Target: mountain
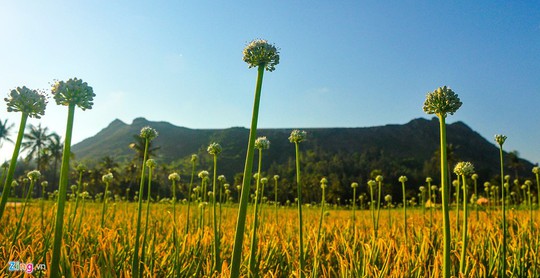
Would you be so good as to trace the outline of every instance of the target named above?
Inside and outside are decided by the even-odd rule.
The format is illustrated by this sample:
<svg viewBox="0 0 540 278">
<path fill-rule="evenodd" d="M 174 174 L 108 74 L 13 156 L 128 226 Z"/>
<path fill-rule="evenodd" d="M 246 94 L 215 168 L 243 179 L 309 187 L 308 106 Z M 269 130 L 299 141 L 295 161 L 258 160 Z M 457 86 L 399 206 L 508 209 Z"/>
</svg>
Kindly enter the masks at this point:
<svg viewBox="0 0 540 278">
<path fill-rule="evenodd" d="M 438 174 L 434 173 L 439 163 L 435 153 L 439 148 L 439 124 L 436 118 L 430 120 L 419 118 L 402 125 L 392 125 L 358 128 L 312 128 L 304 129 L 308 134 L 307 141 L 300 143 L 307 175 L 333 175 L 343 183 L 347 183 L 352 179 L 367 181 L 371 170 L 381 169 L 386 176 L 393 179 L 405 174 L 420 184 L 428 173 L 435 178 Z M 130 125 L 116 119 L 97 134 L 73 146 L 72 150 L 77 160 L 87 161 L 90 165 L 109 155 L 119 162 L 127 162 L 135 159 L 135 153 L 128 145 L 135 141 L 133 136 L 138 135 L 142 127 L 149 126 L 157 130 L 160 135 L 151 143 L 158 148 L 156 160 L 160 163 L 172 163 L 178 165 L 187 165 L 191 154 L 199 154 L 201 168 L 211 169 L 211 158 L 205 151 L 210 142 L 219 142 L 224 149 L 219 158 L 219 171 L 229 176 L 243 172 L 249 129 L 237 127 L 222 129 L 192 129 L 175 126 L 166 122 L 152 122 L 142 118 L 136 118 Z M 499 173 L 499 151 L 493 140 L 487 140 L 461 121 L 447 125 L 447 143 L 454 145 L 448 156 L 456 161 L 469 161 L 474 164 L 477 172 L 481 177 L 492 178 Z M 263 170 L 271 174 L 277 173 L 287 176 L 292 182 L 294 173 L 294 145 L 287 140 L 292 129 L 260 129 L 257 136 L 266 136 L 271 142 L 270 149 L 264 151 Z M 530 169 L 534 166 L 528 161 L 520 159 L 521 168 L 517 169 L 520 176 L 530 176 Z M 505 152 L 505 163 L 509 166 L 510 156 Z M 513 169 L 506 169 L 507 173 L 515 174 Z"/>
</svg>

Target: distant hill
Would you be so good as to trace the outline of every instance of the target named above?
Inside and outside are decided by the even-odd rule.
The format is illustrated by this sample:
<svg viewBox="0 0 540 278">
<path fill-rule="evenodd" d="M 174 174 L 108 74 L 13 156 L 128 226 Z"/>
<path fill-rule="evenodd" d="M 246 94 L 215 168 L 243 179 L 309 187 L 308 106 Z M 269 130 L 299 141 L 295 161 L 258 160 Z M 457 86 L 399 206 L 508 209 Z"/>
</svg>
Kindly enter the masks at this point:
<svg viewBox="0 0 540 278">
<path fill-rule="evenodd" d="M 134 141 L 133 135 L 137 135 L 143 126 L 150 126 L 158 131 L 159 135 L 153 143 L 160 148 L 157 152 L 159 163 L 169 163 L 187 160 L 194 152 L 206 157 L 206 147 L 213 141 L 222 144 L 223 152 L 220 158 L 220 171 L 233 175 L 243 171 L 249 129 L 237 127 L 222 129 L 192 129 L 175 126 L 166 122 L 154 122 L 141 118 L 136 118 L 130 125 L 116 119 L 94 136 L 84 140 L 71 148 L 78 160 L 96 162 L 106 156 L 112 156 L 117 162 L 127 162 L 134 158 L 135 152 L 127 146 Z M 362 170 L 361 176 L 374 169 L 391 169 L 392 165 L 383 165 L 386 163 L 403 164 L 393 171 L 405 168 L 406 172 L 420 174 L 432 158 L 439 147 L 439 126 L 437 118 L 430 120 L 419 118 L 402 125 L 393 125 L 359 128 L 307 128 L 308 139 L 301 147 L 303 151 L 323 152 L 328 157 L 337 154 L 344 156 L 354 156 L 373 162 L 374 166 Z M 487 140 L 462 122 L 457 122 L 447 126 L 448 143 L 454 146 L 454 156 L 460 160 L 473 162 L 478 172 L 487 175 L 496 175 L 499 163 L 498 149 L 491 140 Z M 271 143 L 270 149 L 265 152 L 264 170 L 294 160 L 294 146 L 287 140 L 292 129 L 260 129 L 257 136 L 267 136 Z M 529 161 L 519 160 L 523 165 L 523 173 L 528 173 L 533 165 Z"/>
</svg>

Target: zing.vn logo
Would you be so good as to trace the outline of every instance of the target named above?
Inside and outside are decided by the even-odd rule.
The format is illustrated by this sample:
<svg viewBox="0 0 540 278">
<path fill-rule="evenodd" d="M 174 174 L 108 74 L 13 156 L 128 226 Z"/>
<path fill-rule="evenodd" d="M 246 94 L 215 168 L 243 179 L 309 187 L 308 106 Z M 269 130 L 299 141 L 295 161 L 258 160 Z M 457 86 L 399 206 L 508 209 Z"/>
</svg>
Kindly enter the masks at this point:
<svg viewBox="0 0 540 278">
<path fill-rule="evenodd" d="M 44 264 L 36 264 L 35 269 L 33 263 L 24 263 L 17 261 L 10 261 L 8 262 L 9 266 L 8 270 L 11 271 L 22 271 L 30 274 L 34 272 L 34 270 L 46 270 L 46 265 Z"/>
</svg>

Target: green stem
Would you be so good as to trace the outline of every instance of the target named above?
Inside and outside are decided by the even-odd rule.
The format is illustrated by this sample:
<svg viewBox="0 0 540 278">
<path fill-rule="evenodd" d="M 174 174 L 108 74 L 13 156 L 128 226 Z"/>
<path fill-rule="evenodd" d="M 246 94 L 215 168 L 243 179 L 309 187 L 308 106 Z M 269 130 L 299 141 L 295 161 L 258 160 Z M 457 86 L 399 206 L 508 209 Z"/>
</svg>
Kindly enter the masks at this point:
<svg viewBox="0 0 540 278">
<path fill-rule="evenodd" d="M 32 190 L 33 192 L 34 182 L 35 184 L 34 180 L 31 180 L 29 189 L 26 195 L 26 196 L 23 208 L 19 218 L 15 232 L 13 237 L 12 244 L 13 245 L 15 245 L 17 240 L 17 239 L 21 224 L 22 224 L 24 215 L 25 214 L 25 210 L 27 206 Z"/>
<path fill-rule="evenodd" d="M 4 183 L 4 187 L 2 192 L 2 196 L 0 202 L 0 220 L 1 220 L 6 207 L 7 201 L 11 193 L 11 188 L 12 188 L 11 184 L 13 180 L 13 177 L 17 162 L 22 140 L 24 135 L 24 131 L 28 117 L 28 113 L 22 113 L 21 118 L 18 134 L 12 156 L 9 166 L 8 173 L 5 179 Z"/>
<path fill-rule="evenodd" d="M 214 271 L 221 272 L 220 251 L 220 232 L 218 228 L 217 222 L 216 203 L 216 197 L 217 193 L 216 188 L 217 166 L 217 156 L 215 153 L 213 156 L 214 167 L 213 168 L 213 192 L 212 196 L 213 210 L 213 217 L 214 239 Z"/>
<path fill-rule="evenodd" d="M 379 221 L 380 217 L 380 208 L 382 189 L 382 181 L 379 181 L 378 184 L 378 192 L 377 209 L 377 213 L 375 229 L 375 238 L 377 238 L 378 234 Z"/>
<path fill-rule="evenodd" d="M 275 211 L 275 219 L 276 225 L 278 222 L 278 189 L 278 181 L 277 179 L 273 180 L 275 181 L 274 194 L 275 192 L 275 201 L 274 205 Z"/>
<path fill-rule="evenodd" d="M 68 109 L 68 115 L 63 155 L 62 160 L 57 207 L 56 219 L 54 237 L 52 258 L 51 261 L 51 278 L 61 278 L 59 266 L 61 254 L 62 235 L 63 231 L 64 213 L 69 179 L 71 146 L 72 132 L 73 127 L 75 104 L 69 104 Z"/>
<path fill-rule="evenodd" d="M 300 159 L 299 146 L 298 142 L 295 142 L 296 164 L 297 186 L 298 203 L 299 235 L 299 273 L 299 277 L 303 278 L 304 274 L 303 272 L 305 263 L 304 261 L 303 238 L 303 232 L 302 209 L 302 191 L 301 180 L 300 163 Z"/>
<path fill-rule="evenodd" d="M 195 174 L 195 165 L 196 161 L 194 159 L 192 162 L 192 170 L 190 182 L 188 189 L 188 206 L 187 210 L 186 221 L 185 234 L 187 234 L 189 230 L 190 216 L 190 215 L 191 195 L 193 182 Z"/>
<path fill-rule="evenodd" d="M 320 244 L 321 246 L 320 240 L 322 229 L 322 224 L 324 215 L 325 201 L 325 187 L 322 187 L 322 195 L 321 206 L 321 210 L 318 228 L 317 233 L 316 248 L 316 252 L 313 269 L 313 276 L 311 277 L 318 277 L 319 259 L 319 254 Z"/>
<path fill-rule="evenodd" d="M 242 190 L 239 207 L 235 238 L 232 255 L 231 270 L 231 277 L 236 278 L 240 276 L 240 272 L 241 256 L 244 234 L 247 210 L 247 206 L 249 201 L 250 189 L 254 152 L 254 145 L 257 134 L 257 126 L 260 100 L 264 69 L 264 65 L 260 65 L 258 68 L 258 72 L 252 118 L 246 157 L 246 161 L 243 176 Z"/>
<path fill-rule="evenodd" d="M 104 191 L 103 200 L 102 212 L 101 223 L 101 228 L 104 228 L 105 218 L 106 211 L 107 207 L 106 208 L 107 202 L 107 193 L 109 185 L 109 182 L 106 182 L 105 193 Z"/>
<path fill-rule="evenodd" d="M 261 173 L 262 159 L 262 149 L 259 149 L 258 168 L 256 184 L 256 188 L 254 206 L 253 222 L 251 240 L 250 251 L 250 255 L 248 261 L 249 268 L 248 277 L 256 277 L 257 273 L 255 269 L 256 264 L 257 242 L 258 215 L 259 203 L 257 200 L 260 198 L 262 199 L 260 188 Z"/>
<path fill-rule="evenodd" d="M 438 114 L 440 122 L 440 142 L 441 164 L 441 176 L 442 198 L 443 227 L 443 255 L 443 277 L 451 277 L 450 272 L 452 264 L 450 255 L 451 249 L 450 245 L 451 241 L 450 225 L 449 210 L 449 197 L 448 190 L 449 192 L 448 175 L 447 153 L 446 144 L 446 131 L 445 116 Z"/>
<path fill-rule="evenodd" d="M 478 200 L 477 185 L 477 181 L 478 180 L 474 179 L 474 186 L 475 194 L 474 192 L 475 196 L 474 205 L 476 216 L 476 220 L 479 221 L 479 214 L 477 200 Z"/>
<path fill-rule="evenodd" d="M 500 153 L 500 167 L 501 183 L 502 189 L 501 187 L 502 209 L 502 222 L 503 228 L 502 226 L 503 231 L 502 248 L 502 257 L 501 255 L 502 262 L 501 273 L 501 277 L 506 277 L 506 239 L 507 235 L 506 220 L 506 210 L 505 201 L 504 178 L 504 171 L 503 166 L 504 168 L 503 157 L 503 150 L 502 145 L 501 143 L 499 150 L 500 150 L 499 155 Z"/>
<path fill-rule="evenodd" d="M 402 182 L 403 201 L 404 222 L 404 228 L 405 242 L 406 246 L 408 242 L 407 229 L 407 211 L 406 209 L 407 205 L 405 187 L 405 182 Z"/>
<path fill-rule="evenodd" d="M 353 223 L 353 228 L 355 225 L 355 213 L 356 205 L 355 207 L 356 193 L 356 187 L 353 187 L 353 194 L 352 207 Z"/>
<path fill-rule="evenodd" d="M 141 229 L 140 228 L 141 224 L 142 210 L 142 205 L 144 185 L 145 163 L 146 162 L 149 143 L 149 139 L 145 139 L 145 147 L 141 169 L 140 187 L 139 190 L 137 216 L 137 224 L 135 242 L 134 246 L 134 250 L 132 264 L 132 277 L 139 277 L 139 266 L 140 262 L 139 257 L 139 245 Z"/>
<path fill-rule="evenodd" d="M 459 187 L 460 185 L 459 177 L 458 175 L 456 186 L 456 212 L 456 229 L 459 229 L 459 215 L 460 193 Z"/>
<path fill-rule="evenodd" d="M 467 197 L 466 199 L 467 193 L 467 188 L 466 179 L 465 175 L 461 175 L 462 179 L 463 189 L 463 212 L 464 216 L 463 220 L 462 241 L 462 246 L 460 264 L 460 273 L 466 277 L 465 268 L 467 264 L 466 261 L 466 257 L 468 238 L 468 214 Z"/>
<path fill-rule="evenodd" d="M 146 253 L 147 236 L 148 232 L 148 225 L 150 212 L 151 190 L 152 179 L 153 169 L 152 167 L 149 167 L 148 176 L 148 184 L 147 188 L 148 188 L 147 194 L 146 211 L 145 224 L 143 236 L 143 240 L 141 250 L 141 264 L 145 263 Z M 143 273 L 144 272 L 140 270 L 139 277 L 142 277 Z"/>
</svg>

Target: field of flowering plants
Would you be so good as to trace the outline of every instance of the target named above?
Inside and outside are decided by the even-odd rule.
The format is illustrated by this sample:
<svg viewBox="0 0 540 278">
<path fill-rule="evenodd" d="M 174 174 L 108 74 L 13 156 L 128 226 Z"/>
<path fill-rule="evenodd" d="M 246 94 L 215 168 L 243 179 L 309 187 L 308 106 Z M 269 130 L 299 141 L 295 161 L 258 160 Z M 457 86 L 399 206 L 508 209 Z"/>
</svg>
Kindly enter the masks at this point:
<svg viewBox="0 0 540 278">
<path fill-rule="evenodd" d="M 309 136 L 305 131 L 293 130 L 288 139 L 294 149 L 294 165 L 290 165 L 290 176 L 294 176 L 295 198 L 284 202 L 277 195 L 282 181 L 278 175 L 266 176 L 262 169 L 263 153 L 270 148 L 269 138 L 257 136 L 258 115 L 264 71 L 272 72 L 279 63 L 279 49 L 264 40 L 254 40 L 244 48 L 244 60 L 250 68 L 258 68 L 253 110 L 244 168 L 240 182 L 230 185 L 224 176 L 218 175 L 223 147 L 217 142 L 209 143 L 205 154 L 212 164 L 207 170 L 199 169 L 197 153 L 191 156 L 190 165 L 167 174 L 171 194 L 164 197 L 153 194 L 159 161 L 152 156 L 151 142 L 160 135 L 148 125 L 138 133 L 140 163 L 133 172 L 139 186 L 132 192 L 110 192 L 116 177 L 111 170 L 91 182 L 101 184 L 99 193 L 90 194 L 87 187 L 89 171 L 83 163 L 72 168 L 71 145 L 75 108 L 92 109 L 95 94 L 88 84 L 77 78 L 56 82 L 50 90 L 57 104 L 67 106 L 68 112 L 65 138 L 56 192 L 45 192 L 51 182 L 43 179 L 38 158 L 36 170 L 28 171 L 22 180 L 14 177 L 27 117 L 41 118 L 47 103 L 44 93 L 23 86 L 12 90 L 6 99 L 8 112 L 21 112 L 21 122 L 11 162 L 3 167 L 0 206 L 0 276 L 5 277 L 401 277 L 540 277 L 540 230 L 537 212 L 539 205 L 538 194 L 540 167 L 532 167 L 532 179 L 521 181 L 515 177 L 514 187 L 505 171 L 503 147 L 507 136 L 495 135 L 500 157 L 500 172 L 494 181 L 481 184 L 472 162 L 460 161 L 449 167 L 446 138 L 446 118 L 456 112 L 462 104 L 457 94 L 445 85 L 427 94 L 422 110 L 437 117 L 440 124 L 439 174 L 440 185 L 434 185 L 432 177 L 427 177 L 422 185 L 414 189 L 415 198 L 405 193 L 412 188 L 406 175 L 388 181 L 382 172 L 373 171 L 370 180 L 360 184 L 356 182 L 339 190 L 351 192 L 352 199 L 328 202 L 327 191 L 334 185 L 321 174 L 320 186 L 312 187 L 320 191 L 321 201 L 304 202 L 302 144 Z M 400 199 L 383 193 L 384 184 L 398 185 L 402 193 Z M 191 173 L 187 181 L 178 173 Z"/>
<path fill-rule="evenodd" d="M 375 237 L 370 210 L 366 208 L 355 212 L 353 219 L 352 209 L 329 206 L 325 208 L 321 226 L 319 230 L 321 206 L 306 206 L 304 211 L 305 235 L 305 276 L 344 277 L 442 277 L 442 222 L 440 209 L 434 209 L 430 223 L 430 209 L 423 210 L 419 207 L 409 210 L 407 217 L 407 240 L 404 233 L 405 222 L 401 209 L 381 207 L 378 233 Z M 218 219 L 220 225 L 222 269 L 221 275 L 213 271 L 213 241 L 211 207 L 197 204 L 191 207 L 190 226 L 186 233 L 187 204 L 176 205 L 176 219 L 173 219 L 174 208 L 170 200 L 150 205 L 147 240 L 143 264 L 143 277 L 197 277 L 228 276 L 237 214 L 237 204 L 223 204 Z M 130 277 L 135 232 L 136 206 L 133 202 L 111 201 L 103 228 L 100 227 L 102 206 L 100 202 L 87 200 L 80 204 L 79 211 L 64 236 L 62 251 L 64 256 L 60 263 L 61 273 L 67 277 Z M 12 241 L 21 207 L 9 207 L 6 217 L 10 221 L 1 227 L 0 256 L 3 276 L 24 277 L 25 269 L 18 272 L 10 271 L 8 262 L 33 263 L 33 277 L 49 277 L 55 203 L 51 201 L 44 202 L 44 220 L 41 224 L 41 204 L 37 199 L 27 207 L 26 220 L 14 245 Z M 293 206 L 279 206 L 276 211 L 273 203 L 263 203 L 260 212 L 256 261 L 256 272 L 251 276 L 270 277 L 288 277 L 298 275 L 298 215 Z M 469 240 L 466 261 L 466 277 L 497 277 L 501 266 L 501 230 L 500 207 L 481 208 L 478 220 L 473 212 L 470 216 L 468 228 Z M 537 221 L 533 227 L 529 226 L 529 210 L 520 207 L 509 211 L 508 217 L 507 268 L 509 277 L 536 277 L 540 270 L 539 257 L 540 236 Z M 451 243 L 452 253 L 452 272 L 458 274 L 462 244 L 460 238 L 460 228 L 453 226 Z M 248 268 L 249 244 L 244 244 L 241 276 L 247 276 Z M 75 200 L 69 202 L 68 212 L 75 210 Z M 43 271 L 35 268 L 41 263 L 47 266 Z M 247 229 L 251 230 L 252 220 L 250 215 Z M 455 214 L 450 220 L 455 224 Z"/>
</svg>

